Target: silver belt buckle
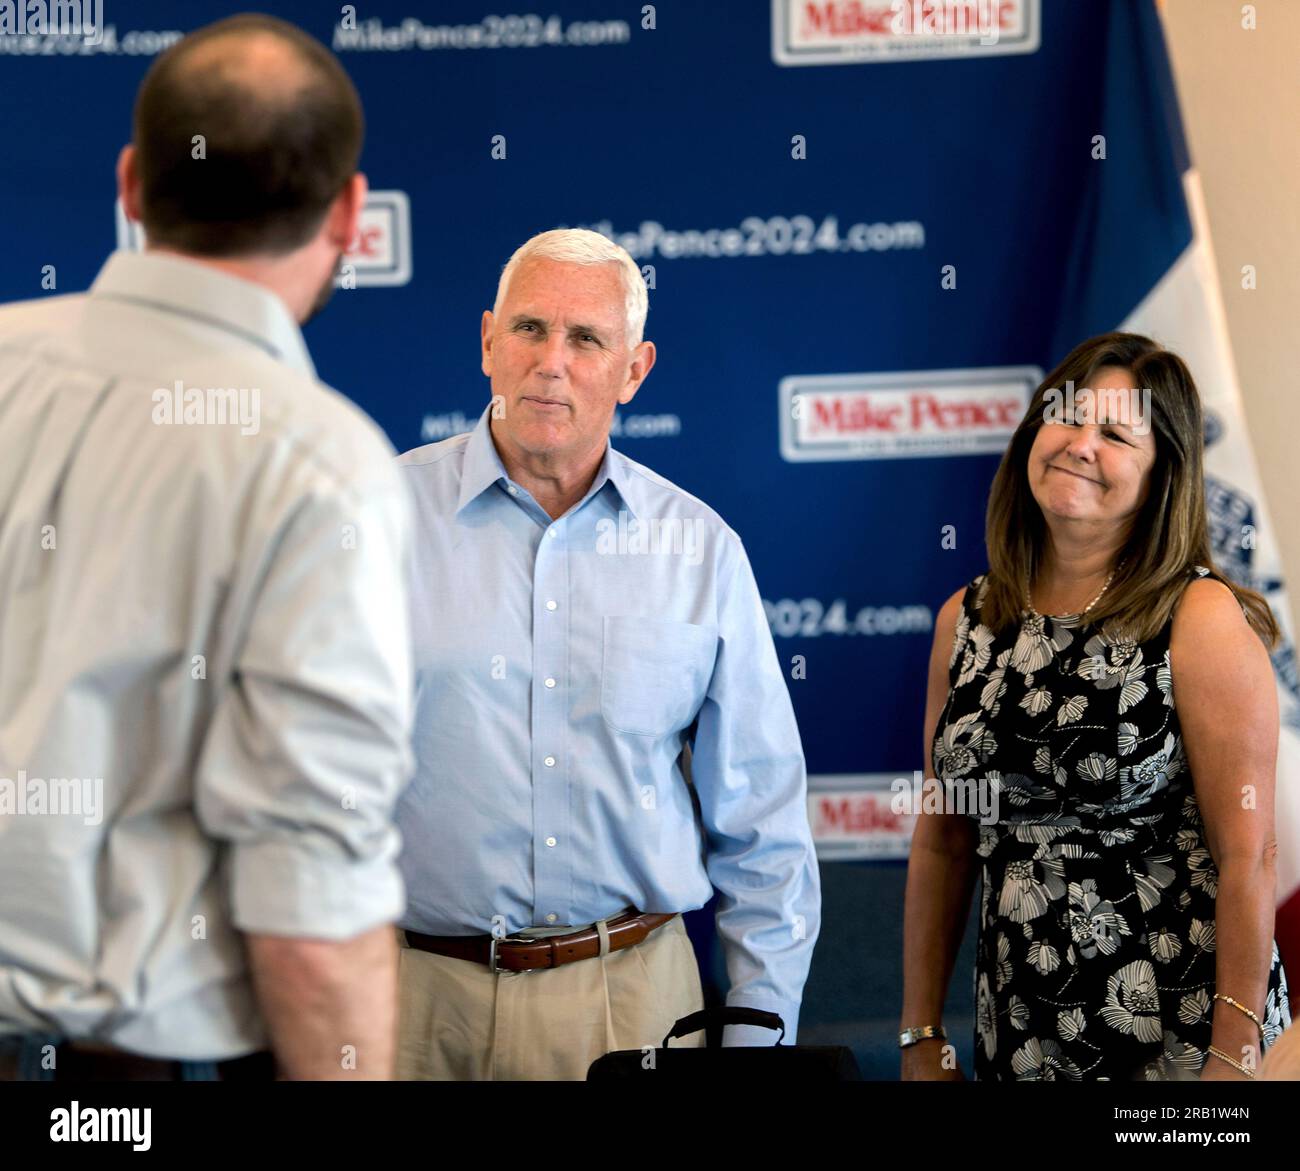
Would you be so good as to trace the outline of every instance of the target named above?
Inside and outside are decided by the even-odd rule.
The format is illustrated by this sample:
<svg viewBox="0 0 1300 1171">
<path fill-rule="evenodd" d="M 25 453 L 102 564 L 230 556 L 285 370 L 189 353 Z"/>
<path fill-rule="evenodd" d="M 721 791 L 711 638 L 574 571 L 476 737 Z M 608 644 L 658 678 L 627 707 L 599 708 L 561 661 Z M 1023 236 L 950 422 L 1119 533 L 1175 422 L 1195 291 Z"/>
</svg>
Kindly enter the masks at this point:
<svg viewBox="0 0 1300 1171">
<path fill-rule="evenodd" d="M 526 975 L 531 969 L 516 970 L 500 968 L 497 964 L 497 951 L 498 943 L 505 942 L 536 942 L 528 938 L 516 935 L 511 935 L 499 937 L 494 934 L 491 937 L 489 957 L 489 968 L 492 973 L 513 976 Z"/>
</svg>

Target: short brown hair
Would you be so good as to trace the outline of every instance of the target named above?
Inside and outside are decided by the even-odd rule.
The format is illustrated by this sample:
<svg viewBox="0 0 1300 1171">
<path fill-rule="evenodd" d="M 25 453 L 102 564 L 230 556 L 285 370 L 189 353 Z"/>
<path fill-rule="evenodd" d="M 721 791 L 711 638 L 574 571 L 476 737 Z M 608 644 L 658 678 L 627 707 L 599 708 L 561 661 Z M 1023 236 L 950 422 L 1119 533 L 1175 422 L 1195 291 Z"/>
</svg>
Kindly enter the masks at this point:
<svg viewBox="0 0 1300 1171">
<path fill-rule="evenodd" d="M 1050 373 L 1036 391 L 1005 452 L 993 482 L 987 510 L 986 533 L 989 573 L 981 620 L 997 632 L 1017 621 L 1023 608 L 1026 579 L 1039 571 L 1047 526 L 1027 480 L 1028 455 L 1040 427 L 1045 424 L 1047 394 L 1071 381 L 1083 388 L 1105 367 L 1131 370 L 1137 386 L 1151 391 L 1151 419 L 1156 445 L 1148 496 L 1119 555 L 1124 567 L 1089 618 L 1106 622 L 1135 642 L 1154 637 L 1173 614 L 1193 566 L 1205 566 L 1235 594 L 1249 623 L 1271 649 L 1281 632 L 1264 596 L 1227 579 L 1215 566 L 1210 547 L 1205 503 L 1203 420 L 1199 394 L 1188 367 L 1177 355 L 1136 333 L 1112 332 L 1083 341 Z"/>
<path fill-rule="evenodd" d="M 231 17 L 201 28 L 164 52 L 151 66 L 139 90 L 134 115 L 134 135 L 141 186 L 142 218 L 148 241 L 196 255 L 223 256 L 288 253 L 308 241 L 357 167 L 365 127 L 359 97 L 344 69 L 324 45 L 293 25 L 272 17 L 252 14 Z M 291 47 L 302 68 L 302 82 L 288 95 L 267 96 L 224 68 L 194 68 L 190 60 L 196 49 L 221 37 L 271 35 Z M 194 135 L 203 135 L 205 158 L 194 158 Z"/>
</svg>

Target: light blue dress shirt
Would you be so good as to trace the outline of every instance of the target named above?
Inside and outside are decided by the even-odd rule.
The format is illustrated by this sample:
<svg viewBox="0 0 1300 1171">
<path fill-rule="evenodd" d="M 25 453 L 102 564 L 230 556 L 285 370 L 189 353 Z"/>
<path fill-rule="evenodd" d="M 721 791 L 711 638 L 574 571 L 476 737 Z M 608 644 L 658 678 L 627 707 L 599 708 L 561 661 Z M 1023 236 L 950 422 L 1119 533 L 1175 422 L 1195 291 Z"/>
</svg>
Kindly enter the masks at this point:
<svg viewBox="0 0 1300 1171">
<path fill-rule="evenodd" d="M 778 1012 L 792 1041 L 820 917 L 819 875 L 807 817 L 805 767 L 796 721 L 749 562 L 737 535 L 705 504 L 610 447 L 587 495 L 557 521 L 507 475 L 489 431 L 490 406 L 472 432 L 401 455 L 416 515 L 412 604 L 416 679 L 415 778 L 397 807 L 409 904 L 401 926 L 428 934 L 473 934 L 595 922 L 633 905 L 644 912 L 688 912 L 719 892 L 717 920 L 731 986 L 726 1003 Z M 771 1043 L 776 1033 L 729 1029 L 727 1043 Z M 692 744 L 691 786 L 683 773 L 683 747 Z"/>
</svg>

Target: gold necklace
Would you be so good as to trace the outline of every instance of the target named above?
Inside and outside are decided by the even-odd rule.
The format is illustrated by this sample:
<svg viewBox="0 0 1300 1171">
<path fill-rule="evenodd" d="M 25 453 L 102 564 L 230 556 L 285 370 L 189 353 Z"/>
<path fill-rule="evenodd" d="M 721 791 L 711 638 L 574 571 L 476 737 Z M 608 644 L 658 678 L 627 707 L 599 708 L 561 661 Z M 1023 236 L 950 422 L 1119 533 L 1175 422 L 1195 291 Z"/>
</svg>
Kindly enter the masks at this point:
<svg viewBox="0 0 1300 1171">
<path fill-rule="evenodd" d="M 1051 617 L 1068 618 L 1074 617 L 1082 618 L 1094 608 L 1108 590 L 1116 574 L 1123 568 L 1124 562 L 1122 561 L 1112 569 L 1100 591 L 1085 608 L 1076 615 L 1059 615 Z M 1025 601 L 1028 612 L 1035 618 L 1044 618 L 1033 605 L 1031 595 L 1031 581 L 1027 571 L 1026 576 Z"/>
</svg>

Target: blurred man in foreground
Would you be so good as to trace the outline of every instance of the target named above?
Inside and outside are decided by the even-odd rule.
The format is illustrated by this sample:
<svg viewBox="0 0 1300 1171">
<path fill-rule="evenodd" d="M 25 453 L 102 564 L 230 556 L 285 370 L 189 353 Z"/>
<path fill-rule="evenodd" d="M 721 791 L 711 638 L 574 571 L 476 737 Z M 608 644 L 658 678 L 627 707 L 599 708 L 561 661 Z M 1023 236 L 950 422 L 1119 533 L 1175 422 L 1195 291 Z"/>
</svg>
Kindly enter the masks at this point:
<svg viewBox="0 0 1300 1171">
<path fill-rule="evenodd" d="M 127 215 L 144 223 L 149 251 L 110 257 L 88 294 L 0 308 L 0 1079 L 135 1079 L 268 1077 L 388 1077 L 393 1059 L 396 971 L 392 924 L 404 904 L 390 811 L 409 769 L 409 639 L 404 578 L 410 512 L 387 440 L 359 410 L 317 380 L 299 328 L 325 301 L 367 195 L 357 167 L 364 125 L 356 92 L 336 60 L 317 42 L 277 19 L 240 16 L 197 31 L 157 59 L 144 80 L 117 177 Z"/>
</svg>

